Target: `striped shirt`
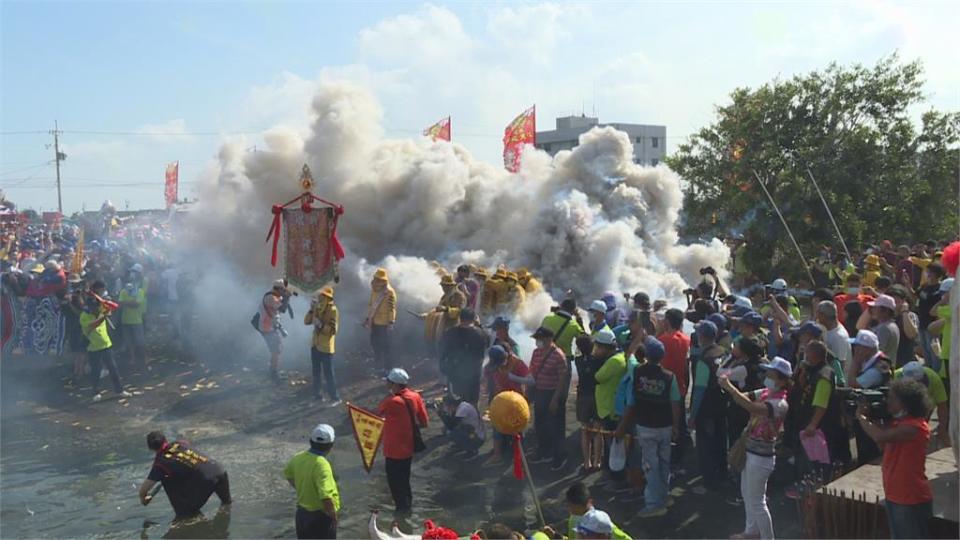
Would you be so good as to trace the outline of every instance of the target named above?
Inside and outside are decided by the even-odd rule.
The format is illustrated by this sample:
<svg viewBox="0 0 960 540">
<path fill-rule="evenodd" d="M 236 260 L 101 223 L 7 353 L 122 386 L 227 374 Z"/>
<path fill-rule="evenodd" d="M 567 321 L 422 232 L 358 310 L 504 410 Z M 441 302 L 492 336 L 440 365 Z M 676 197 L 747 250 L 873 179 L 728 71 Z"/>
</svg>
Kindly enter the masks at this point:
<svg viewBox="0 0 960 540">
<path fill-rule="evenodd" d="M 530 366 L 530 372 L 534 379 L 535 383 L 535 388 L 539 390 L 555 390 L 560 386 L 563 381 L 567 371 L 567 364 L 565 356 L 562 350 L 556 344 L 552 343 L 548 347 L 543 349 L 539 348 L 535 349 L 532 355 Z"/>
</svg>

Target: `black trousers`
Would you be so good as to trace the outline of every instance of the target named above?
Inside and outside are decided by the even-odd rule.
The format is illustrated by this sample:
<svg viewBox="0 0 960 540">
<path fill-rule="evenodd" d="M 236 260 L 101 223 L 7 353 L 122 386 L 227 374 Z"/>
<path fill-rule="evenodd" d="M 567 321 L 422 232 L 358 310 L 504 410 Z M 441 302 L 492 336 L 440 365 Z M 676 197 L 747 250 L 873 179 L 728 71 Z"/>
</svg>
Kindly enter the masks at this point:
<svg viewBox="0 0 960 540">
<path fill-rule="evenodd" d="M 721 413 L 710 417 L 701 412 L 695 422 L 696 432 L 696 443 L 698 467 L 706 487 L 712 489 L 719 488 L 724 480 L 727 472 L 726 419 Z"/>
<path fill-rule="evenodd" d="M 230 492 L 229 481 L 227 472 L 223 471 L 219 476 L 212 492 L 194 492 L 199 498 L 183 507 L 174 507 L 175 514 L 179 519 L 191 517 L 199 514 L 211 495 L 215 493 L 218 497 L 222 505 L 228 505 L 232 503 L 232 498 Z"/>
<path fill-rule="evenodd" d="M 395 503 L 395 509 L 398 511 L 407 511 L 411 509 L 413 497 L 410 483 L 412 458 L 400 459 L 385 458 L 385 466 L 389 488 Z"/>
<path fill-rule="evenodd" d="M 296 508 L 295 520 L 297 539 L 337 539 L 337 534 L 336 524 L 323 510 L 313 511 L 309 511 L 299 506 Z"/>
<path fill-rule="evenodd" d="M 371 325 L 371 345 L 373 349 L 375 364 L 377 367 L 385 370 L 390 370 L 393 366 L 390 350 L 390 327 L 383 325 Z"/>
<path fill-rule="evenodd" d="M 100 376 L 102 367 L 108 369 L 115 393 L 119 393 L 123 391 L 118 369 L 112 353 L 112 348 L 108 348 L 100 351 L 88 352 L 88 358 L 90 366 L 93 391 L 94 395 L 98 393 L 100 388 Z"/>
<path fill-rule="evenodd" d="M 537 441 L 537 456 L 541 458 L 550 458 L 556 461 L 562 460 L 564 455 L 564 449 L 565 427 L 563 423 L 562 407 L 555 413 L 550 412 L 549 407 L 556 390 L 548 390 L 534 389 L 534 425 Z"/>
</svg>

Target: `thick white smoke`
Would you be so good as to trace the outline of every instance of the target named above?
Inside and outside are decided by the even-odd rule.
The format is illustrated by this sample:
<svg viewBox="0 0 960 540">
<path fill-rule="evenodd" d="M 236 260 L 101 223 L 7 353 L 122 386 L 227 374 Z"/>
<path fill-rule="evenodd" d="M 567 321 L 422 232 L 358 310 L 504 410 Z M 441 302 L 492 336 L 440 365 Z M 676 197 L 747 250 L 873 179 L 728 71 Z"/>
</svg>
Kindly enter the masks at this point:
<svg viewBox="0 0 960 540">
<path fill-rule="evenodd" d="M 381 265 L 389 271 L 403 308 L 421 310 L 433 305 L 442 294 L 431 261 L 452 268 L 463 262 L 530 268 L 554 295 L 573 288 L 582 304 L 598 297 L 606 290 L 625 292 L 647 291 L 653 298 L 681 299 L 681 290 L 699 280 L 698 269 L 708 264 L 722 270 L 730 254 L 718 239 L 706 245 L 680 246 L 676 229 L 682 202 L 679 177 L 665 166 L 643 167 L 632 163 L 632 145 L 627 135 L 610 128 L 596 128 L 581 136 L 578 148 L 551 156 L 531 148 L 524 151 L 522 172 L 511 175 L 500 166 L 477 161 L 463 145 L 419 139 L 394 140 L 382 138 L 380 106 L 369 92 L 350 83 L 321 83 L 311 105 L 312 124 L 305 131 L 279 127 L 264 134 L 266 147 L 251 153 L 245 140 L 226 142 L 219 152 L 219 164 L 201 188 L 200 205 L 191 217 L 196 243 L 227 259 L 250 283 L 257 277 L 265 290 L 271 277 L 279 273 L 268 266 L 268 246 L 262 242 L 271 221 L 270 206 L 291 199 L 299 193 L 299 170 L 307 162 L 316 178 L 314 194 L 345 205 L 339 233 L 347 252 L 337 293 L 342 310 L 362 320 L 371 271 Z M 522 318 L 529 328 L 545 314 L 551 297 L 532 298 Z M 344 306 L 345 296 L 358 306 Z"/>
</svg>

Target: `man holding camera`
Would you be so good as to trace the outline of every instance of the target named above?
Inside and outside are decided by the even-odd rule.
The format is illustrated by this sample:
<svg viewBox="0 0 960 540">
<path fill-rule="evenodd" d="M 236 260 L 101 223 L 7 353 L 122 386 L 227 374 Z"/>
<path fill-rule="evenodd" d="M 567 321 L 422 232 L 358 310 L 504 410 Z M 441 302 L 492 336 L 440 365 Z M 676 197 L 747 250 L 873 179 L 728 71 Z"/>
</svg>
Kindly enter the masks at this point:
<svg viewBox="0 0 960 540">
<path fill-rule="evenodd" d="M 262 297 L 258 311 L 259 318 L 258 323 L 258 329 L 263 337 L 270 354 L 269 367 L 271 379 L 275 381 L 279 380 L 278 366 L 282 349 L 282 339 L 285 333 L 279 322 L 279 314 L 285 303 L 285 296 L 288 302 L 289 296 L 283 279 L 274 280 L 272 289 Z"/>
</svg>

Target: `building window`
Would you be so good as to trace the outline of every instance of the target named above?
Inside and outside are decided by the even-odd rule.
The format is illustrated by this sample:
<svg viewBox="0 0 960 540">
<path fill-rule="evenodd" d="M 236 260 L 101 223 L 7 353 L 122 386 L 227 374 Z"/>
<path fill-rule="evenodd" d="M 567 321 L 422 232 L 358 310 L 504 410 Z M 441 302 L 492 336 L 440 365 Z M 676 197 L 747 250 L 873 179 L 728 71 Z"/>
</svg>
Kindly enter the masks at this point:
<svg viewBox="0 0 960 540">
<path fill-rule="evenodd" d="M 637 144 L 641 144 L 642 140 L 642 137 L 636 137 L 635 141 Z"/>
<path fill-rule="evenodd" d="M 657 137 L 652 137 L 651 140 L 651 146 L 654 148 L 658 148 L 659 146 L 659 138 Z"/>
</svg>

